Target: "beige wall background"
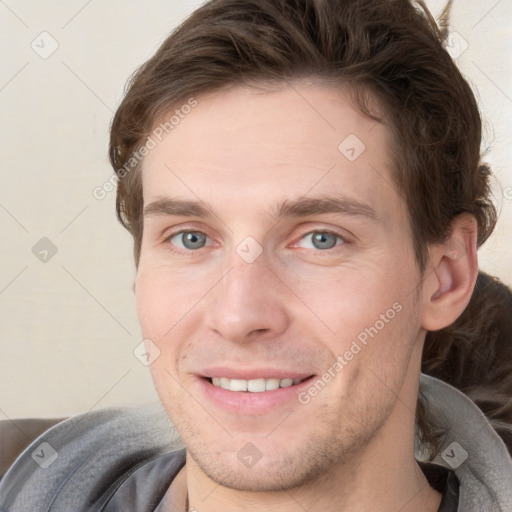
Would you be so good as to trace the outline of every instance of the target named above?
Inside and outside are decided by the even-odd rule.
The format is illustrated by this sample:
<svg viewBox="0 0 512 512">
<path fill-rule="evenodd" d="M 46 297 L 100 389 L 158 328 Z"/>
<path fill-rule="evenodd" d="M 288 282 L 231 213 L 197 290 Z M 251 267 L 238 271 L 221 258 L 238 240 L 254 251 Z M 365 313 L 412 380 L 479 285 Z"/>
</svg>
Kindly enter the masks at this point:
<svg viewBox="0 0 512 512">
<path fill-rule="evenodd" d="M 0 419 L 30 416 L 64 416 L 115 405 L 135 405 L 157 400 L 148 370 L 132 352 L 142 342 L 131 289 L 135 275 L 130 237 L 115 220 L 115 192 L 98 201 L 92 192 L 113 174 L 107 160 L 108 128 L 128 76 L 154 52 L 169 32 L 202 2 L 188 0 L 120 1 L 0 0 L 0 113 L 1 123 L 0 222 Z M 483 149 L 495 172 L 495 198 L 501 213 L 496 232 L 480 252 L 480 266 L 512 286 L 512 145 L 510 141 L 512 110 L 512 1 L 455 0 L 451 52 L 475 90 L 487 124 Z M 441 12 L 444 1 L 427 1 L 435 16 Z"/>
</svg>

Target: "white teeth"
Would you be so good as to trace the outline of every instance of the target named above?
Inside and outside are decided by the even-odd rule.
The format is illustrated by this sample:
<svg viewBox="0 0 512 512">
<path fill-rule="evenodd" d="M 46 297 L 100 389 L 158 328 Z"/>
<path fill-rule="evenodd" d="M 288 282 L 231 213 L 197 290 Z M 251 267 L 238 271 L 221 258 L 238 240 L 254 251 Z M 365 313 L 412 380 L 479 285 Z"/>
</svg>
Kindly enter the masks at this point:
<svg viewBox="0 0 512 512">
<path fill-rule="evenodd" d="M 236 392 L 241 391 L 256 392 L 254 393 L 268 391 L 291 386 L 299 383 L 304 379 L 291 379 L 287 378 L 283 379 L 274 378 L 262 379 L 264 378 L 250 380 L 238 379 L 230 379 L 223 377 L 212 377 L 212 384 L 217 387 Z"/>
<path fill-rule="evenodd" d="M 280 379 L 275 378 L 265 379 L 265 390 L 271 390 L 278 389 L 280 385 Z"/>
<path fill-rule="evenodd" d="M 266 386 L 265 379 L 255 379 L 247 381 L 247 390 L 251 392 L 263 392 L 266 390 Z"/>
<path fill-rule="evenodd" d="M 247 391 L 248 384 L 248 380 L 236 379 L 231 379 L 230 382 L 230 391 Z"/>
</svg>

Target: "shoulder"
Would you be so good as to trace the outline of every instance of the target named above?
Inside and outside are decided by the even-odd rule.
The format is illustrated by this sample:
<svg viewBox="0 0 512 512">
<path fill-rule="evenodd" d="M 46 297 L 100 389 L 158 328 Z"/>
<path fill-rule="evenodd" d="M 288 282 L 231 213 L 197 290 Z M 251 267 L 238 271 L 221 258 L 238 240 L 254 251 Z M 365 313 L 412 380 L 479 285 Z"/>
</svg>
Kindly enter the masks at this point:
<svg viewBox="0 0 512 512">
<path fill-rule="evenodd" d="M 182 449 L 180 438 L 162 407 L 157 405 L 126 409 L 106 409 L 76 416 L 59 423 L 42 434 L 22 453 L 0 482 L 0 511 L 12 512 L 34 510 L 86 510 L 101 497 L 120 485 L 129 475 L 148 462 L 166 453 Z"/>
<path fill-rule="evenodd" d="M 453 471 L 460 483 L 460 496 L 459 509 L 469 512 L 487 510 L 512 510 L 512 460 L 504 443 L 482 412 L 469 397 L 450 385 L 436 378 L 422 374 L 420 384 L 422 392 L 427 398 L 430 417 L 443 433 L 439 450 L 430 461 Z M 417 452 L 417 460 L 424 461 L 425 455 L 420 448 Z"/>
</svg>

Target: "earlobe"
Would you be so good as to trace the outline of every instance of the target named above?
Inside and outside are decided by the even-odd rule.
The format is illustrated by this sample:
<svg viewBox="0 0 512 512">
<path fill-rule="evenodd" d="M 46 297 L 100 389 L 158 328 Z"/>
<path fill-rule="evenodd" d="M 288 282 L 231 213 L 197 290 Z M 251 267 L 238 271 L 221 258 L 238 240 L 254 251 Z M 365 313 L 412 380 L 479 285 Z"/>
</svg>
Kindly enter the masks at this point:
<svg viewBox="0 0 512 512">
<path fill-rule="evenodd" d="M 475 284 L 478 272 L 477 249 L 477 229 L 476 220 L 470 214 L 462 214 L 453 221 L 451 234 L 446 241 L 431 248 L 430 257 L 430 269 L 423 282 L 423 288 L 424 306 L 422 316 L 422 327 L 428 331 L 435 331 L 446 327 L 453 323 L 463 312 L 470 300 Z"/>
</svg>

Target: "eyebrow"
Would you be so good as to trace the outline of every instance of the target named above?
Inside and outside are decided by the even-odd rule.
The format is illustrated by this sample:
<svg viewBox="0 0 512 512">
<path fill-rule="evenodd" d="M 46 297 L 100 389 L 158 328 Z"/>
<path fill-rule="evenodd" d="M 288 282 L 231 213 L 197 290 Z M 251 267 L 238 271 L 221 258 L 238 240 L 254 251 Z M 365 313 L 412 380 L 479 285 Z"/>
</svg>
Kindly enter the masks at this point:
<svg viewBox="0 0 512 512">
<path fill-rule="evenodd" d="M 183 200 L 172 198 L 160 198 L 144 206 L 144 216 L 158 216 L 162 215 L 167 216 L 194 216 L 202 218 L 213 217 L 213 211 L 201 202 Z"/>
<path fill-rule="evenodd" d="M 302 197 L 292 201 L 286 200 L 282 203 L 274 207 L 275 215 L 279 218 L 290 216 L 295 217 L 299 217 L 318 214 L 335 213 L 353 216 L 360 216 L 369 218 L 372 220 L 377 220 L 377 215 L 375 210 L 370 206 L 359 201 L 341 196 L 325 196 L 323 197 Z"/>
<path fill-rule="evenodd" d="M 378 217 L 376 211 L 370 206 L 359 201 L 342 196 L 322 196 L 320 197 L 302 197 L 292 200 L 286 200 L 271 207 L 270 213 L 280 219 L 286 217 L 305 217 L 311 215 L 334 213 L 352 216 L 360 216 L 376 221 Z M 144 216 L 178 216 L 206 218 L 217 217 L 213 210 L 204 203 L 199 201 L 180 200 L 176 198 L 166 197 L 157 199 L 144 207 Z"/>
</svg>

